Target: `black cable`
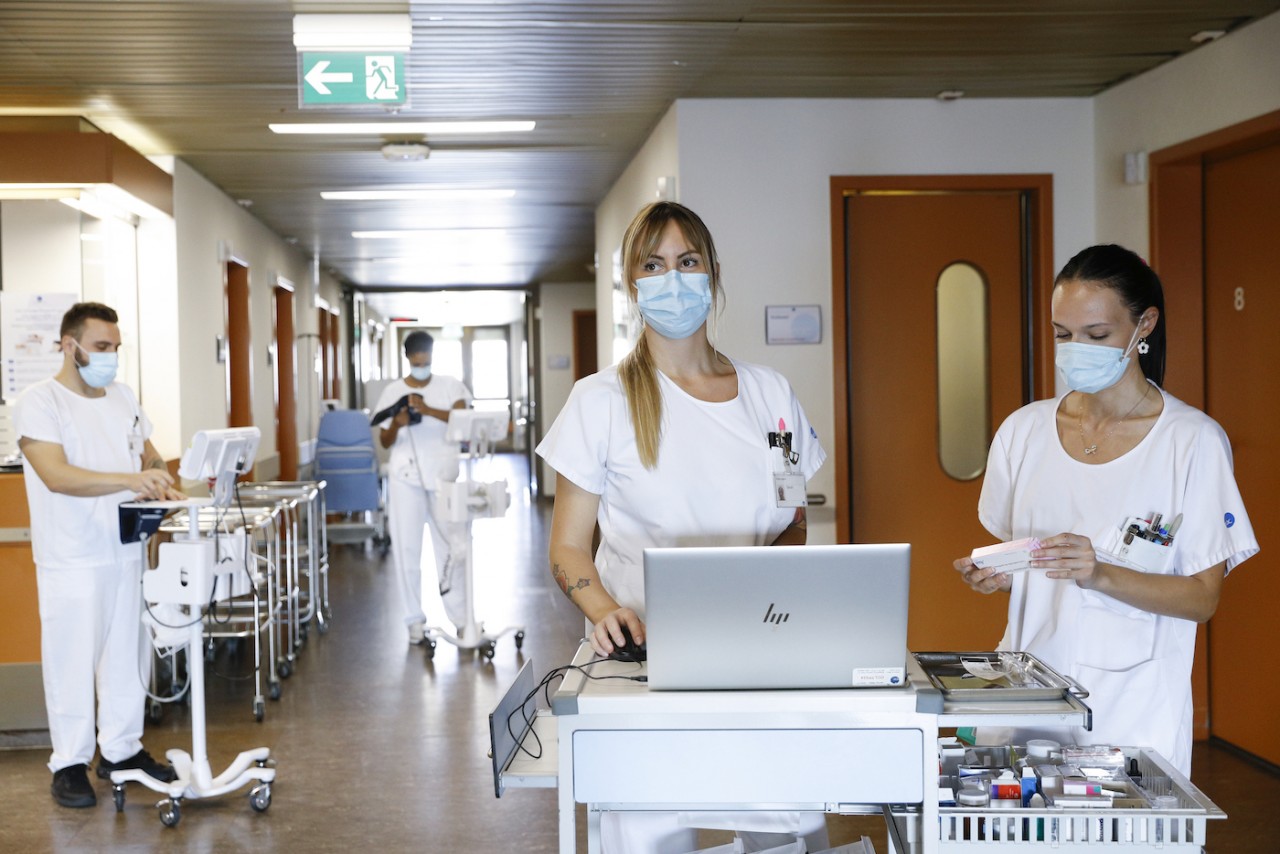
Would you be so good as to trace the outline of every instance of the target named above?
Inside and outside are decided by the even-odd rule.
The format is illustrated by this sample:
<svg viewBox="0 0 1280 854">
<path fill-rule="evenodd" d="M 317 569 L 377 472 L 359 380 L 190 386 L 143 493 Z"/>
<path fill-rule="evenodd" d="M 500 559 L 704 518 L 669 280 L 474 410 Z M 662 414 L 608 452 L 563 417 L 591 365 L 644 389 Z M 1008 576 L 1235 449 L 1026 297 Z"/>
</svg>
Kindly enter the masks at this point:
<svg viewBox="0 0 1280 854">
<path fill-rule="evenodd" d="M 508 714 L 506 724 L 508 734 L 516 743 L 517 748 L 536 761 L 542 757 L 542 743 L 536 731 L 532 729 L 533 716 L 529 715 L 527 708 L 530 700 L 535 699 L 539 691 L 543 691 L 547 706 L 551 706 L 550 693 L 550 685 L 558 678 L 562 679 L 571 671 L 578 671 L 587 679 L 601 681 L 613 679 L 640 682 L 647 682 L 647 676 L 628 676 L 617 674 L 598 676 L 592 674 L 584 668 L 606 661 L 615 660 L 607 658 L 598 658 L 580 665 L 569 664 L 554 668 L 543 676 L 539 684 L 528 693 L 519 705 Z M 512 720 L 519 711 L 526 728 L 533 735 L 537 749 L 536 754 L 525 747 L 521 738 L 516 735 L 512 728 Z M 537 707 L 535 703 L 533 711 L 536 717 Z"/>
</svg>

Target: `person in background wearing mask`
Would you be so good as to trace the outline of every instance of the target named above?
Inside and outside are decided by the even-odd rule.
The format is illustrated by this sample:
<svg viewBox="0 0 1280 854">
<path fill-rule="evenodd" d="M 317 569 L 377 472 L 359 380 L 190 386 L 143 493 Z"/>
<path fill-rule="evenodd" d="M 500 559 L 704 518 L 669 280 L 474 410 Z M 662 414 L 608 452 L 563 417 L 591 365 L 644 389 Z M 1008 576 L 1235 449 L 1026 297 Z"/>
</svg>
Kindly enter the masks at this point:
<svg viewBox="0 0 1280 854">
<path fill-rule="evenodd" d="M 709 229 L 693 211 L 673 202 L 657 202 L 642 208 L 625 233 L 622 246 L 623 275 L 645 326 L 632 352 L 616 366 L 580 380 L 537 451 L 558 474 L 549 554 L 553 579 L 592 625 L 590 641 L 597 654 L 608 655 L 624 642 L 624 626 L 637 644 L 645 640 L 642 554 L 645 548 L 701 545 L 750 546 L 806 543 L 806 517 L 802 502 L 779 496 L 779 486 L 791 482 L 796 499 L 826 457 L 790 384 L 775 370 L 730 359 L 714 349 L 707 331 L 708 317 L 723 299 L 719 265 Z M 602 817 L 601 834 L 605 852 L 681 852 L 696 849 L 696 832 L 673 813 L 608 813 Z M 777 846 L 804 835 L 810 851 L 827 847 L 825 819 L 822 814 L 768 813 L 768 833 L 739 833 L 750 851 Z M 733 815 L 701 826 L 741 826 Z M 770 437 L 788 433 L 787 448 L 771 446 Z M 593 531 L 599 525 L 600 547 L 593 550 Z"/>
<path fill-rule="evenodd" d="M 114 309 L 98 303 L 77 303 L 64 314 L 59 332 L 64 364 L 55 376 L 28 387 L 16 404 L 15 427 L 23 457 L 41 621 L 43 684 L 53 750 L 49 765 L 53 775 L 51 790 L 56 803 L 66 807 L 91 807 L 97 798 L 86 773 L 97 745 L 101 752 L 96 775 L 104 779 L 117 769 L 140 769 L 158 780 L 171 781 L 177 776 L 170 766 L 154 759 L 141 745 L 150 656 L 142 653 L 140 592 L 142 560 L 137 544 L 121 545 L 117 506 L 133 499 L 181 500 L 164 461 L 148 439 L 153 429 L 130 387 L 114 381 L 121 338 Z"/>
<path fill-rule="evenodd" d="M 465 533 L 465 526 L 454 523 L 442 523 L 434 518 L 434 499 L 438 480 L 455 480 L 459 473 L 459 447 L 444 440 L 450 410 L 468 408 L 473 395 L 459 379 L 431 373 L 433 338 L 424 331 L 415 331 L 404 338 L 404 352 L 411 368 L 408 376 L 389 383 L 383 390 L 374 411 L 380 414 L 404 399 L 406 404 L 393 415 L 378 422 L 382 447 L 390 448 L 388 518 L 393 558 L 404 599 L 405 620 L 411 645 L 424 643 L 426 618 L 422 605 L 421 559 L 425 525 L 429 527 L 439 587 L 447 617 L 461 630 L 467 621 L 464 580 L 459 573 L 464 561 L 451 559 L 452 551 L 470 547 L 457 539 Z"/>
<path fill-rule="evenodd" d="M 1213 616 L 1226 574 L 1259 549 L 1233 475 L 1232 451 L 1223 429 L 1209 417 L 1162 390 L 1166 345 L 1163 292 L 1158 276 L 1136 254 L 1116 245 L 1086 248 L 1069 261 L 1056 278 L 1052 295 L 1052 323 L 1057 341 L 1056 365 L 1069 392 L 1060 398 L 1035 402 L 1009 416 L 992 442 L 978 509 L 980 522 L 999 540 L 1039 538 L 1030 571 L 1011 574 L 976 567 L 968 557 L 954 562 L 969 586 L 982 593 L 1010 592 L 1007 628 L 998 649 L 1028 651 L 1089 690 L 1093 730 L 1002 733 L 1015 744 L 1038 736 L 1082 744 L 1146 745 L 1154 748 L 1184 774 L 1190 775 L 1192 732 L 1191 672 L 1197 624 Z"/>
</svg>

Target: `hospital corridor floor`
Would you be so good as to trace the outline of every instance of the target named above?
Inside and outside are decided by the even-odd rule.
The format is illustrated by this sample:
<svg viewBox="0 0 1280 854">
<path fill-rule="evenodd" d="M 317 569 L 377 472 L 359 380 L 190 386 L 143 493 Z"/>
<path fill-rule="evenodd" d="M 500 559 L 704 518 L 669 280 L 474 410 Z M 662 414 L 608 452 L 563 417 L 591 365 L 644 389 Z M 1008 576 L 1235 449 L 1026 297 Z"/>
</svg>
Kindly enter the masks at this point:
<svg viewBox="0 0 1280 854">
<path fill-rule="evenodd" d="M 491 630 L 518 623 L 527 630 L 523 650 L 517 651 L 510 635 L 500 639 L 493 662 L 441 643 L 433 659 L 408 642 L 397 601 L 391 558 L 364 544 L 333 545 L 330 552 L 331 629 L 323 635 L 312 628 L 277 702 L 268 700 L 262 722 L 253 717 L 252 655 L 220 643 L 206 672 L 209 754 L 216 775 L 241 751 L 268 746 L 278 766 L 272 804 L 264 814 L 251 810 L 244 790 L 217 798 L 185 802 L 177 827 L 163 827 L 154 806 L 161 797 L 135 784 L 129 787 L 124 812 L 115 812 L 109 783 L 92 778 L 99 799 L 96 808 L 66 810 L 49 797 L 48 747 L 0 750 L 0 852 L 343 852 L 361 850 L 494 854 L 558 851 L 555 792 L 548 789 L 509 790 L 496 800 L 488 757 L 488 712 L 525 662 L 531 660 L 538 675 L 568 660 L 582 635 L 582 618 L 554 585 L 545 566 L 552 505 L 531 499 L 518 485 L 527 481 L 523 459 L 505 456 L 498 461 L 512 485 L 512 506 L 503 518 L 475 522 L 476 614 Z M 1194 780 L 1231 818 L 1210 824 L 1207 850 L 1215 854 L 1260 854 L 1277 850 L 1271 821 L 1280 798 L 1280 777 L 1213 745 L 1196 745 Z M 190 708 L 167 706 L 160 721 L 148 724 L 144 745 L 157 757 L 172 747 L 190 750 Z M 889 851 L 879 818 L 830 817 L 832 845 L 869 836 L 880 854 Z M 434 625 L 443 618 L 439 599 L 427 596 L 427 611 Z M 724 833 L 703 833 L 702 844 L 728 842 Z M 579 846 L 585 852 L 584 817 L 579 807 Z"/>
</svg>

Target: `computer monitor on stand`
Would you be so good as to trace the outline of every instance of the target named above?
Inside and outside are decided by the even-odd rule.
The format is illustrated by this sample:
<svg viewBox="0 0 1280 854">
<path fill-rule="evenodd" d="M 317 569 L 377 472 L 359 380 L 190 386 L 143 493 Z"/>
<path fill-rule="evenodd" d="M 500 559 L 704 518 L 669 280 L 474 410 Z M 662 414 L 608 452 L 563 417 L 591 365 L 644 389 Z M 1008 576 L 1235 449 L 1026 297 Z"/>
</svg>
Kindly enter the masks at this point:
<svg viewBox="0 0 1280 854">
<path fill-rule="evenodd" d="M 192 726 L 192 752 L 172 749 L 165 753 L 178 775 L 173 782 L 160 781 L 137 769 L 112 771 L 111 778 L 117 811 L 123 810 L 126 782 L 138 782 L 168 797 L 158 804 L 160 819 L 167 826 L 176 825 L 181 817 L 180 806 L 185 799 L 209 798 L 235 791 L 250 782 L 256 783 L 249 796 L 250 807 L 261 813 L 270 806 L 275 767 L 270 767 L 269 748 L 263 747 L 240 753 L 224 773 L 213 776 L 207 753 L 204 674 L 202 654 L 204 611 L 214 599 L 214 574 L 218 537 L 225 536 L 216 525 L 207 533 L 200 532 L 199 507 L 229 505 L 236 477 L 252 467 L 260 436 L 257 427 L 244 427 L 200 431 L 193 437 L 191 446 L 183 456 L 178 473 L 188 480 L 213 480 L 213 499 L 193 499 L 183 502 L 163 502 L 167 507 L 185 507 L 191 520 L 186 534 L 160 546 L 157 568 L 143 573 L 143 596 L 149 602 L 186 608 L 180 632 L 185 630 L 188 653 Z M 150 503 L 136 502 L 145 508 Z"/>
<path fill-rule="evenodd" d="M 494 658 L 496 641 L 505 634 L 513 633 L 517 649 L 521 649 L 525 635 L 523 626 L 509 626 L 496 633 L 485 631 L 484 624 L 476 620 L 474 602 L 474 568 L 471 529 L 473 519 L 502 517 L 510 503 L 506 481 L 476 482 L 473 478 L 473 462 L 492 453 L 494 446 L 507 435 L 510 420 L 507 410 L 454 409 L 450 411 L 445 437 L 446 441 L 465 445 L 467 456 L 461 481 L 441 481 L 436 488 L 435 519 L 443 525 L 465 525 L 465 536 L 458 538 L 465 546 L 465 555 L 451 555 L 450 560 L 465 560 L 464 573 L 466 621 L 456 634 L 444 627 L 427 626 L 425 647 L 428 657 L 433 657 L 439 639 L 462 649 L 477 649 L 487 659 Z"/>
</svg>

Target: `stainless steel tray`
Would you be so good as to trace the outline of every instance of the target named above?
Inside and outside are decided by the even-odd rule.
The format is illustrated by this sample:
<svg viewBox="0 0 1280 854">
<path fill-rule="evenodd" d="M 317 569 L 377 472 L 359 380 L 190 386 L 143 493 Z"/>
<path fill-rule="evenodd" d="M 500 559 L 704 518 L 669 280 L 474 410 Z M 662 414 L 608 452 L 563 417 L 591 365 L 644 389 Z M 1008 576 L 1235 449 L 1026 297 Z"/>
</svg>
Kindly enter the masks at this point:
<svg viewBox="0 0 1280 854">
<path fill-rule="evenodd" d="M 1012 652 L 983 651 L 979 652 L 920 652 L 912 654 L 931 683 L 947 700 L 982 701 L 1058 699 L 1070 694 L 1082 699 L 1088 696 L 1088 691 L 1068 677 L 1061 675 L 1030 653 L 1018 651 Z M 1006 674 L 994 679 L 986 679 L 972 673 L 966 662 L 981 669 L 984 665 Z"/>
</svg>

